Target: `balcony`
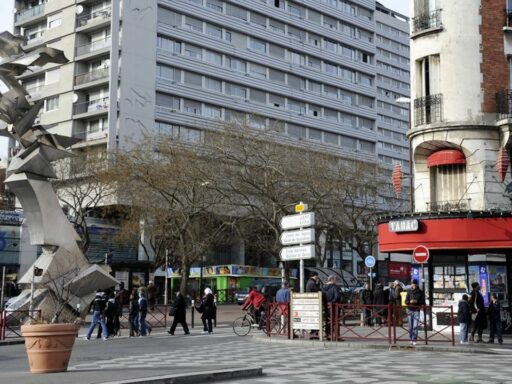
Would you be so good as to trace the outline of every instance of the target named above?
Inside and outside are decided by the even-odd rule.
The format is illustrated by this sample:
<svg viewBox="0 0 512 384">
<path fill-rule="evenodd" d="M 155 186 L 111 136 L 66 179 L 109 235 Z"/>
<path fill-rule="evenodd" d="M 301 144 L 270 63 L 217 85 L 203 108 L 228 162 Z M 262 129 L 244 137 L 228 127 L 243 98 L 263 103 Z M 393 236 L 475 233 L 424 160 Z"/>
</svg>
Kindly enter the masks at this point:
<svg viewBox="0 0 512 384">
<path fill-rule="evenodd" d="M 512 118 L 512 89 L 506 89 L 501 91 L 496 94 L 496 107 L 497 119 L 499 120 Z"/>
<path fill-rule="evenodd" d="M 93 42 L 83 45 L 77 47 L 76 50 L 76 55 L 79 56 L 94 52 L 111 46 L 111 38 L 109 35 L 109 37 L 102 39 L 93 41 Z"/>
<path fill-rule="evenodd" d="M 83 141 L 104 140 L 107 138 L 108 134 L 106 130 L 99 130 L 93 131 L 86 129 L 73 133 L 73 137 L 83 140 Z"/>
<path fill-rule="evenodd" d="M 31 18 L 39 16 L 44 14 L 45 6 L 45 4 L 43 3 L 30 8 L 25 9 L 18 11 L 15 15 L 15 23 L 18 23 Z"/>
<path fill-rule="evenodd" d="M 461 200 L 441 201 L 426 202 L 427 207 L 427 211 L 434 212 L 446 212 L 471 211 L 471 199 L 459 199 Z"/>
<path fill-rule="evenodd" d="M 432 30 L 433 31 L 439 30 L 443 27 L 441 15 L 441 10 L 439 9 L 434 11 L 421 14 L 417 16 L 412 19 L 412 35 Z"/>
<path fill-rule="evenodd" d="M 109 104 L 109 97 L 92 100 L 74 105 L 73 110 L 74 115 L 87 113 L 100 112 L 108 112 Z"/>
<path fill-rule="evenodd" d="M 75 76 L 74 81 L 74 85 L 77 86 L 85 84 L 91 82 L 103 79 L 107 79 L 109 74 L 109 71 L 110 67 L 104 67 L 102 68 L 98 68 L 98 69 L 81 74 Z"/>
<path fill-rule="evenodd" d="M 85 15 L 78 16 L 76 20 L 76 27 L 78 28 L 86 26 L 86 25 L 105 20 L 109 19 L 111 16 L 111 7 L 105 7 L 105 8 L 98 10 L 95 11 Z"/>
<path fill-rule="evenodd" d="M 443 121 L 443 94 L 436 94 L 415 99 L 414 102 L 415 126 L 429 124 Z"/>
</svg>

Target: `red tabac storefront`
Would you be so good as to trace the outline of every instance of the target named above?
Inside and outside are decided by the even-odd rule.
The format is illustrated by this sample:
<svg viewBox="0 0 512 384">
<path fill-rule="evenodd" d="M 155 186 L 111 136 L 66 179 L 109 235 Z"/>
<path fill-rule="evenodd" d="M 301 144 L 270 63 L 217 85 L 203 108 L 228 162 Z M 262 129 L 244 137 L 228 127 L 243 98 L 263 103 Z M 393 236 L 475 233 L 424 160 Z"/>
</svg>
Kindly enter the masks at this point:
<svg viewBox="0 0 512 384">
<path fill-rule="evenodd" d="M 487 300 L 490 293 L 497 293 L 502 300 L 510 300 L 507 293 L 510 280 L 512 245 L 512 212 L 478 212 L 429 213 L 387 218 L 379 223 L 379 252 L 384 253 L 400 253 L 411 254 L 418 245 L 425 245 L 430 250 L 430 257 L 425 269 L 426 293 L 432 304 L 437 305 L 449 301 L 457 301 L 462 294 L 470 291 L 470 286 L 473 281 L 478 281 L 482 287 L 482 292 Z M 412 266 L 413 270 L 419 266 Z"/>
</svg>

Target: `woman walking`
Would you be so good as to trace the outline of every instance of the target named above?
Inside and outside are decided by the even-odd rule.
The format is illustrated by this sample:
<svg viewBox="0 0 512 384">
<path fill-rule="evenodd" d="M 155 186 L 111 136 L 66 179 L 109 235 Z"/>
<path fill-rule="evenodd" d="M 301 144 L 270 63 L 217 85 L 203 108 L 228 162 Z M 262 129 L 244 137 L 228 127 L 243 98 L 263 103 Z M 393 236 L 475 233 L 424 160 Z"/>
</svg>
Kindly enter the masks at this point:
<svg viewBox="0 0 512 384">
<path fill-rule="evenodd" d="M 182 324 L 181 325 L 186 335 L 190 334 L 186 320 L 186 301 L 183 295 L 178 291 L 176 295 L 176 298 L 172 306 L 174 309 L 174 319 L 169 331 L 168 332 L 170 335 L 174 335 L 175 330 L 178 324 Z"/>
<path fill-rule="evenodd" d="M 205 296 L 202 304 L 203 310 L 201 318 L 203 323 L 203 334 L 212 334 L 213 332 L 212 320 L 215 316 L 216 309 L 215 305 L 213 291 L 209 288 L 205 288 L 204 293 Z"/>
</svg>

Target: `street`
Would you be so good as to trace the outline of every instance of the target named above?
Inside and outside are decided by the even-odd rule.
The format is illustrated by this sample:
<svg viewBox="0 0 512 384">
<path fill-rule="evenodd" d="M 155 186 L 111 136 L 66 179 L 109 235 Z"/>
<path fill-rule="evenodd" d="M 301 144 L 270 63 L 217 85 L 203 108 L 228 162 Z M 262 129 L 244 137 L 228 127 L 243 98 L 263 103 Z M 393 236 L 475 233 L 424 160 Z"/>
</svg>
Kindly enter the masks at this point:
<svg viewBox="0 0 512 384">
<path fill-rule="evenodd" d="M 107 341 L 77 339 L 67 374 L 33 375 L 29 374 L 23 345 L 0 346 L 0 360 L 2 369 L 1 384 L 14 382 L 18 384 L 33 383 L 41 384 L 80 383 L 105 383 L 123 379 L 226 368 L 239 368 L 253 366 L 263 366 L 264 377 L 225 382 L 230 384 L 241 383 L 374 383 L 501 383 L 512 382 L 512 350 L 508 350 L 499 356 L 495 355 L 407 351 L 395 351 L 364 349 L 334 349 L 321 347 L 260 342 L 251 337 L 236 337 L 227 324 L 223 324 L 214 330 L 214 335 L 202 335 L 200 326 L 195 328 L 190 336 L 183 335 L 179 327 L 175 336 L 169 336 L 164 329 L 156 329 L 150 336 L 143 338 L 129 338 L 125 336 Z"/>
</svg>

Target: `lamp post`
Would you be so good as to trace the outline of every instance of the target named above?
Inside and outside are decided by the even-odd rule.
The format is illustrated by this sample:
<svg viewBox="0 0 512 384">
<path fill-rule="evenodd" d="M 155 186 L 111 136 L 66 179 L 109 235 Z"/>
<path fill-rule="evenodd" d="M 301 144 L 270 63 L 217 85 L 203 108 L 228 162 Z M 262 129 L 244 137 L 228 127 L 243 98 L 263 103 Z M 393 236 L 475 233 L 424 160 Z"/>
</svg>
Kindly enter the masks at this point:
<svg viewBox="0 0 512 384">
<path fill-rule="evenodd" d="M 284 286 L 285 280 L 285 265 L 283 261 L 279 262 L 279 267 L 281 271 L 281 286 Z"/>
<path fill-rule="evenodd" d="M 412 151 L 411 140 L 407 140 L 409 141 L 409 169 L 410 191 L 410 206 L 411 214 L 414 210 L 414 189 L 413 166 L 413 158 Z M 412 130 L 412 116 L 411 99 L 407 97 L 402 97 L 395 99 L 396 103 L 403 104 L 407 104 L 409 107 L 409 115 L 408 130 Z"/>
</svg>

